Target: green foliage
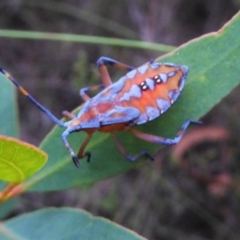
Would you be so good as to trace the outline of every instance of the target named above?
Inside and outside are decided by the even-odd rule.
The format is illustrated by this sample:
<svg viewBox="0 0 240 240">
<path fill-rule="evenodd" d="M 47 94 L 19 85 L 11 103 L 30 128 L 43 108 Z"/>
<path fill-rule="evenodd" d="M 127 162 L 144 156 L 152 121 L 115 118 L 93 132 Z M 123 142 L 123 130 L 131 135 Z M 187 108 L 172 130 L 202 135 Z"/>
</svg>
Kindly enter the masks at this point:
<svg viewBox="0 0 240 240">
<path fill-rule="evenodd" d="M 0 146 L 1 150 L 0 167 L 0 179 L 7 182 L 22 182 L 27 178 L 31 176 L 41 169 L 45 164 L 47 160 L 47 155 L 42 151 L 34 146 L 24 142 L 18 140 L 13 138 L 2 136 L 0 134 Z"/>
<path fill-rule="evenodd" d="M 238 68 L 240 61 L 240 44 L 237 38 L 235 37 L 238 33 L 238 27 L 240 23 L 240 14 L 233 19 L 233 20 L 217 33 L 210 34 L 190 42 L 177 49 L 172 53 L 162 58 L 161 61 L 173 62 L 179 64 L 187 64 L 190 68 L 190 73 L 187 79 L 186 86 L 180 98 L 168 112 L 159 118 L 140 127 L 142 131 L 169 137 L 174 136 L 181 125 L 186 119 L 198 119 L 205 114 L 234 88 L 240 81 Z M 45 168 L 26 182 L 26 187 L 36 191 L 57 190 L 93 183 L 97 181 L 117 175 L 133 167 L 136 163 L 129 163 L 124 158 L 116 149 L 111 138 L 108 134 L 96 133 L 86 149 L 92 153 L 92 158 L 90 164 L 86 162 L 86 158 L 82 160 L 80 169 L 76 169 L 73 164 L 68 152 L 63 145 L 61 138 L 62 129 L 56 126 L 49 134 L 42 143 L 41 148 L 49 154 L 49 161 Z M 120 133 L 119 137 L 131 154 L 137 153 L 140 149 L 145 149 L 152 153 L 156 152 L 160 146 L 139 140 L 131 136 L 127 133 Z M 86 136 L 82 132 L 72 134 L 69 138 L 71 144 L 76 152 Z"/>
<path fill-rule="evenodd" d="M 14 86 L 7 80 L 5 78 L 1 73 L 0 75 L 0 80 L 1 84 L 0 91 L 0 116 L 1 114 L 0 121 L 0 132 L 2 135 L 6 135 L 14 137 L 18 137 L 18 120 L 16 102 L 15 92 L 16 90 Z"/>
<path fill-rule="evenodd" d="M 233 20 L 217 33 L 210 34 L 190 42 L 157 61 L 167 61 L 190 66 L 190 73 L 188 77 L 186 86 L 179 100 L 169 111 L 160 118 L 141 127 L 139 129 L 156 135 L 173 136 L 184 121 L 189 118 L 198 119 L 205 114 L 234 88 L 239 84 L 240 44 L 238 40 L 240 20 L 240 13 Z M 111 139 L 107 134 L 97 133 L 88 146 L 88 150 L 92 152 L 91 162 L 87 163 L 85 159 L 81 160 L 81 169 L 75 168 L 66 149 L 63 144 L 61 138 L 62 129 L 55 127 L 41 144 L 41 148 L 49 154 L 49 162 L 41 171 L 21 184 L 25 188 L 31 191 L 46 191 L 70 188 L 76 186 L 81 186 L 114 176 L 128 170 L 137 164 L 128 163 L 118 152 Z M 82 211 L 70 209 L 46 209 L 17 217 L 2 223 L 1 239 L 78 239 L 143 239 L 135 234 L 108 221 L 93 217 Z M 13 135 L 17 132 L 15 111 L 11 113 L 16 103 L 7 102 L 14 97 L 9 86 L 1 85 L 0 94 L 4 108 L 0 110 L 2 118 L 0 124 L 1 133 Z M 130 153 L 137 153 L 140 149 L 145 149 L 153 153 L 157 151 L 158 146 L 137 140 L 126 133 L 122 133 L 118 136 L 126 145 Z M 71 144 L 76 151 L 85 138 L 84 133 L 74 133 L 69 138 Z M 58 35 L 42 34 L 37 33 L 34 37 L 50 39 Z M 72 40 L 76 40 L 75 36 L 70 36 Z M 66 36 L 61 35 L 63 41 Z"/>
<path fill-rule="evenodd" d="M 117 240 L 143 240 L 144 238 L 129 230 L 113 223 L 108 220 L 98 217 L 94 217 L 84 211 L 67 208 L 58 209 L 56 208 L 50 208 L 48 209 L 42 210 L 27 214 L 4 222 L 2 226 L 3 231 L 0 234 L 0 239 L 30 239 L 28 240 L 49 239 L 53 240 L 66 239 L 71 240 L 71 239 L 112 240 L 112 239 Z M 29 226 L 31 230 L 29 232 Z"/>
<path fill-rule="evenodd" d="M 0 148 L 1 152 L 0 165 L 0 179 L 7 182 L 21 182 L 38 171 L 43 167 L 47 160 L 47 156 L 44 152 L 37 148 L 32 145 L 25 143 L 13 138 L 0 135 Z M 15 89 L 12 83 L 8 80 L 7 80 L 3 74 L 0 74 L 0 79 L 2 86 L 0 89 L 0 99 L 3 104 L 0 105 L 0 112 L 2 117 L 0 120 L 0 127 L 1 133 L 10 136 L 16 136 L 18 135 L 16 102 L 15 98 Z"/>
</svg>

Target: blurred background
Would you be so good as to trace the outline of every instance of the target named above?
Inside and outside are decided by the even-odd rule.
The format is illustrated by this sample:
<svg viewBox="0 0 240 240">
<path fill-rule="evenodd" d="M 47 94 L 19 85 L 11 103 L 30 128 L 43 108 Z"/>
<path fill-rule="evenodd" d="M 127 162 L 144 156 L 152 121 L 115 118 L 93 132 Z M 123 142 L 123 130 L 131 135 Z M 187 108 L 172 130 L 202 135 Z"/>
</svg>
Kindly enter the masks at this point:
<svg viewBox="0 0 240 240">
<path fill-rule="evenodd" d="M 158 153 L 154 162 L 144 161 L 136 168 L 120 176 L 84 188 L 50 193 L 28 193 L 21 197 L 19 202 L 11 216 L 50 206 L 70 206 L 84 209 L 98 216 L 102 216 L 133 230 L 149 239 L 240 239 L 240 190 L 239 186 L 240 164 L 239 115 L 240 97 L 238 93 L 240 88 L 237 88 L 203 118 L 204 126 L 200 132 L 196 129 L 191 130 L 182 144 L 172 148 L 165 148 Z M 91 0 L 39 1 L 9 0 L 0 2 L 0 28 L 56 33 L 68 33 L 119 38 L 152 42 L 174 46 L 178 46 L 203 34 L 218 30 L 240 10 L 240 0 L 148 0 L 111 0 L 95 1 Z M 153 58 L 159 57 L 163 53 L 154 51 L 133 48 L 43 40 L 28 40 L 0 38 L 0 65 L 9 70 L 30 93 L 57 116 L 61 116 L 62 109 L 70 111 L 82 103 L 78 93 L 80 88 L 98 83 L 99 77 L 95 63 L 100 56 L 107 56 L 133 66 L 138 66 Z M 22 140 L 38 145 L 54 124 L 23 97 L 19 96 L 20 135 Z M 111 71 L 114 80 L 118 78 L 119 71 Z"/>
</svg>

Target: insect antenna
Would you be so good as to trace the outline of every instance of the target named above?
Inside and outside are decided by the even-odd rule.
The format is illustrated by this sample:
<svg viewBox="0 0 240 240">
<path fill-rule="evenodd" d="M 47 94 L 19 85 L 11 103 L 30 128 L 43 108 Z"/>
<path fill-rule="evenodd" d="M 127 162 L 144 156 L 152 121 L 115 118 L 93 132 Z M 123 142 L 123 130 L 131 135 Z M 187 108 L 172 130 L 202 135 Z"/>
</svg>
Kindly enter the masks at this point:
<svg viewBox="0 0 240 240">
<path fill-rule="evenodd" d="M 63 122 L 52 114 L 49 110 L 44 107 L 32 96 L 16 81 L 18 80 L 16 80 L 12 77 L 10 73 L 8 73 L 5 69 L 1 68 L 0 67 L 0 72 L 8 78 L 17 88 L 21 93 L 25 96 L 35 105 L 43 112 L 55 123 L 61 127 L 65 127 Z"/>
</svg>

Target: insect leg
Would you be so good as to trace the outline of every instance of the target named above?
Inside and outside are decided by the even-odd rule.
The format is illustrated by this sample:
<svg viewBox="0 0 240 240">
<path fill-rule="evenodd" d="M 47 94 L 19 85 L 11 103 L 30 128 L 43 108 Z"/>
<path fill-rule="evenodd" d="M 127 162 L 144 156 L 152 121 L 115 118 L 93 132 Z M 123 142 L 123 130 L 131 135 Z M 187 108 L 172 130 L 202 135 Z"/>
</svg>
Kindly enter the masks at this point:
<svg viewBox="0 0 240 240">
<path fill-rule="evenodd" d="M 191 120 L 187 120 L 182 126 L 181 128 L 173 139 L 167 138 L 162 137 L 149 134 L 144 133 L 139 131 L 135 129 L 129 129 L 130 132 L 137 137 L 146 141 L 147 141 L 159 144 L 168 145 L 173 145 L 178 143 L 182 138 L 187 128 L 191 123 L 196 124 L 201 124 L 201 122 L 199 121 Z"/>
<path fill-rule="evenodd" d="M 73 114 L 67 111 L 63 111 L 62 114 L 66 119 L 71 120 L 77 117 Z"/>
<path fill-rule="evenodd" d="M 92 138 L 92 134 L 88 134 L 87 138 L 85 139 L 80 148 L 78 153 L 78 157 L 79 159 L 85 157 L 87 157 L 87 162 L 90 162 L 91 154 L 90 152 L 84 152 L 85 149 L 87 145 L 91 139 Z"/>
<path fill-rule="evenodd" d="M 104 84 L 101 84 L 89 87 L 82 88 L 80 91 L 80 95 L 84 101 L 89 101 L 90 99 L 90 97 L 85 93 L 89 91 L 94 91 L 108 86 L 112 84 L 111 77 L 110 79 L 109 73 L 106 66 L 109 65 L 116 67 L 121 69 L 131 71 L 129 70 L 135 69 L 132 67 L 117 61 L 110 58 L 104 57 L 102 57 L 98 59 L 97 64 L 103 83 Z"/>
<path fill-rule="evenodd" d="M 151 160 L 155 160 L 154 159 L 148 152 L 144 150 L 134 156 L 129 155 L 126 151 L 122 144 L 119 141 L 114 133 L 111 133 L 112 139 L 113 137 L 114 142 L 117 147 L 119 151 L 128 161 L 133 162 L 140 158 L 140 157 L 144 156 L 151 159 Z"/>
<path fill-rule="evenodd" d="M 16 81 L 7 71 L 2 68 L 0 68 L 0 72 L 6 76 L 18 89 L 21 93 L 25 96 L 35 105 L 43 112 L 55 123 L 62 127 L 64 127 L 64 123 L 59 119 L 54 116 L 49 110 L 44 107 L 33 97 Z"/>
<path fill-rule="evenodd" d="M 85 102 L 90 100 L 91 98 L 85 93 L 89 91 L 94 91 L 104 88 L 104 85 L 102 84 L 98 84 L 100 85 L 96 85 L 88 87 L 87 87 L 80 89 L 79 95 L 81 96 L 81 97 Z"/>
<path fill-rule="evenodd" d="M 87 161 L 89 162 L 91 157 L 91 153 L 89 152 L 85 152 L 84 154 L 84 151 L 87 145 L 91 139 L 92 135 L 93 134 L 88 134 L 87 138 L 84 141 L 79 150 L 78 155 L 78 156 L 75 154 L 72 148 L 67 140 L 67 136 L 72 132 L 74 132 L 75 131 L 70 131 L 67 129 L 63 132 L 62 137 L 62 139 L 64 143 L 65 146 L 69 152 L 76 167 L 78 168 L 80 167 L 79 160 L 80 159 L 84 157 L 87 157 Z"/>
<path fill-rule="evenodd" d="M 113 59 L 105 57 L 100 57 L 97 62 L 98 69 L 102 79 L 104 87 L 106 87 L 112 84 L 111 77 L 110 79 L 109 73 L 106 66 L 109 65 L 113 66 L 114 67 L 129 71 L 134 69 L 134 68 L 130 66 L 123 63 L 117 61 Z"/>
<path fill-rule="evenodd" d="M 67 131 L 69 130 L 67 129 L 63 132 L 62 137 L 62 139 L 64 143 L 65 146 L 69 152 L 76 167 L 79 168 L 80 166 L 78 159 L 78 158 L 71 147 L 68 141 L 67 140 L 67 136 L 72 132 Z"/>
</svg>

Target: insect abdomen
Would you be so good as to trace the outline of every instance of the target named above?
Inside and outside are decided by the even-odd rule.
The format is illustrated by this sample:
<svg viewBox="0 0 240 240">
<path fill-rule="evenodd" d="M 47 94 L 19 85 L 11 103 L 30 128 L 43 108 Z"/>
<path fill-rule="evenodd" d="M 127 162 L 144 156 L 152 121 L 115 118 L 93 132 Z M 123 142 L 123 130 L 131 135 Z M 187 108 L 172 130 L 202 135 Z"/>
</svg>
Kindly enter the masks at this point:
<svg viewBox="0 0 240 240">
<path fill-rule="evenodd" d="M 172 104 L 176 101 L 180 94 L 184 86 L 185 81 L 188 71 L 188 66 L 180 66 L 169 64 L 153 63 L 148 65 L 145 65 L 137 69 L 130 72 L 127 76 L 133 77 L 129 79 L 125 83 L 122 93 L 119 97 L 120 102 L 122 106 L 127 107 L 131 106 L 137 108 L 141 113 L 139 117 L 135 120 L 135 124 L 139 125 L 152 120 L 156 118 L 162 114 L 170 108 Z"/>
</svg>

